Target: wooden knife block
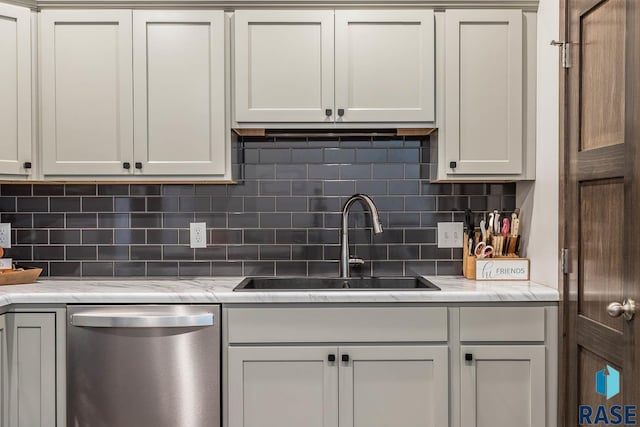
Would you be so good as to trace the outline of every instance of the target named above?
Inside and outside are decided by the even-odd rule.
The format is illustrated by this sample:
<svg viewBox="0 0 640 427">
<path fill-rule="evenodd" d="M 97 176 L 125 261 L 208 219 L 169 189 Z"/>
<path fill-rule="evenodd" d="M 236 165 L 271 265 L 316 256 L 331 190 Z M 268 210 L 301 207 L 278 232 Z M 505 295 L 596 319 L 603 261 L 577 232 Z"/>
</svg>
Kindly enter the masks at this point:
<svg viewBox="0 0 640 427">
<path fill-rule="evenodd" d="M 477 259 L 474 254 L 470 256 L 468 252 L 468 236 L 465 232 L 464 236 L 463 251 L 463 275 L 466 279 L 476 280 L 476 273 Z M 505 256 L 494 256 L 490 259 L 501 260 L 515 259 L 518 260 L 528 260 L 527 258 L 523 258 L 514 254 L 510 254 Z"/>
<path fill-rule="evenodd" d="M 464 236 L 463 253 L 463 276 L 468 279 L 475 280 L 476 276 L 476 256 L 469 256 L 468 240 L 468 236 L 465 232 Z"/>
</svg>

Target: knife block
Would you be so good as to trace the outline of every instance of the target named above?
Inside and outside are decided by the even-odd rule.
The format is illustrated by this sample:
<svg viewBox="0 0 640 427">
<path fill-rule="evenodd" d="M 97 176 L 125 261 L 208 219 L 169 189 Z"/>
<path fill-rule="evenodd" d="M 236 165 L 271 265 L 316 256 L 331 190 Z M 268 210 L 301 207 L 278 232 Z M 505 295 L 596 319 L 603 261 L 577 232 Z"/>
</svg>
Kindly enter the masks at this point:
<svg viewBox="0 0 640 427">
<path fill-rule="evenodd" d="M 467 233 L 464 234 L 463 253 L 463 276 L 468 279 L 475 280 L 476 278 L 476 262 L 477 258 L 474 255 L 470 256 L 469 254 L 468 241 L 468 237 Z"/>
</svg>

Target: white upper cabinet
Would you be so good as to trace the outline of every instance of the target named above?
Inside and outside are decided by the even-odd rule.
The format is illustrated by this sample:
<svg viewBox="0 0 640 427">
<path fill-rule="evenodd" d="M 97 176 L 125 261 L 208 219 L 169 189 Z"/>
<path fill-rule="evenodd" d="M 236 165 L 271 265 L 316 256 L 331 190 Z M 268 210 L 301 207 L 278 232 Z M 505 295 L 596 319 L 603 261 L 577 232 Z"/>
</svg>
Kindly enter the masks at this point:
<svg viewBox="0 0 640 427">
<path fill-rule="evenodd" d="M 226 177 L 227 149 L 225 102 L 225 17 L 222 11 L 46 10 L 41 13 L 41 78 L 43 175 L 48 176 L 74 176 L 80 178 L 150 176 L 181 177 L 195 176 L 219 179 Z"/>
<path fill-rule="evenodd" d="M 134 150 L 135 172 L 150 175 L 221 175 L 225 173 L 226 144 L 225 127 L 225 49 L 224 11 L 133 11 L 134 118 L 135 138 Z"/>
<path fill-rule="evenodd" d="M 235 122 L 298 122 L 321 123 L 348 122 L 429 122 L 435 121 L 435 61 L 434 16 L 432 10 L 362 10 L 238 10 L 235 15 Z"/>
<path fill-rule="evenodd" d="M 444 72 L 445 86 L 444 136 L 445 142 L 445 167 L 448 175 L 478 174 L 506 174 L 517 175 L 523 172 L 523 95 L 524 90 L 523 15 L 521 10 L 447 10 L 445 14 L 445 68 Z"/>
<path fill-rule="evenodd" d="M 335 84 L 337 120 L 347 122 L 431 122 L 435 120 L 435 62 L 434 15 L 432 10 L 335 10 Z"/>
<path fill-rule="evenodd" d="M 114 175 L 131 173 L 122 164 L 132 161 L 133 149 L 131 11 L 119 10 L 86 11 L 74 10 L 46 10 L 41 12 L 40 26 L 41 34 L 41 85 L 43 174 L 48 175 Z"/>
<path fill-rule="evenodd" d="M 30 174 L 31 170 L 24 162 L 32 162 L 32 101 L 31 82 L 32 78 L 31 61 L 31 14 L 29 9 L 0 3 L 0 158 L 0 174 L 6 175 L 25 176 Z"/>
<path fill-rule="evenodd" d="M 334 102 L 334 69 L 333 60 L 334 33 L 333 10 L 238 10 L 235 14 L 235 95 L 236 121 L 241 122 L 314 122 L 331 121 Z"/>
</svg>

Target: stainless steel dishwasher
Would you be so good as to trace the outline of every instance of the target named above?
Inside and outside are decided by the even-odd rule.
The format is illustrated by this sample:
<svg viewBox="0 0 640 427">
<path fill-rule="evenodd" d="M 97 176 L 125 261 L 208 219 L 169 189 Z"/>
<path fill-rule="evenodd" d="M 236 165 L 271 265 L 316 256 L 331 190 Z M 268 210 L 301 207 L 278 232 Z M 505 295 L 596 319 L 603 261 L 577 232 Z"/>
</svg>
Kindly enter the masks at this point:
<svg viewBox="0 0 640 427">
<path fill-rule="evenodd" d="M 67 345 L 67 427 L 220 427 L 220 307 L 215 305 L 131 305 L 127 306 L 68 306 Z"/>
</svg>

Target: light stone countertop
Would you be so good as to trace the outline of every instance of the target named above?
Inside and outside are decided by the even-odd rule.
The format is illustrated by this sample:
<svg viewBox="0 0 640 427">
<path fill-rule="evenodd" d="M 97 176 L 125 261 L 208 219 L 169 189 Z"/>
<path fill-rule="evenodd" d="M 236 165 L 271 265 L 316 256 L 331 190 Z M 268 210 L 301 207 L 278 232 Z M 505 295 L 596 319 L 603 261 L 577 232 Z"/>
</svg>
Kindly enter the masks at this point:
<svg viewBox="0 0 640 427">
<path fill-rule="evenodd" d="M 128 303 L 350 303 L 382 303 L 397 302 L 432 303 L 515 302 L 556 302 L 560 299 L 557 290 L 534 282 L 480 282 L 452 276 L 426 277 L 440 287 L 442 291 L 375 291 L 353 290 L 316 291 L 232 292 L 233 288 L 242 281 L 243 277 L 207 278 L 182 278 L 144 279 L 140 278 L 98 279 L 44 279 L 30 285 L 0 286 L 0 307 L 12 304 L 59 304 L 92 303 L 117 304 Z"/>
</svg>

